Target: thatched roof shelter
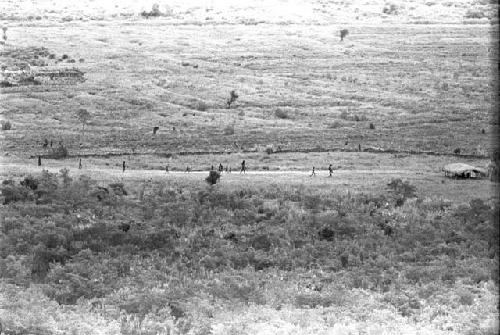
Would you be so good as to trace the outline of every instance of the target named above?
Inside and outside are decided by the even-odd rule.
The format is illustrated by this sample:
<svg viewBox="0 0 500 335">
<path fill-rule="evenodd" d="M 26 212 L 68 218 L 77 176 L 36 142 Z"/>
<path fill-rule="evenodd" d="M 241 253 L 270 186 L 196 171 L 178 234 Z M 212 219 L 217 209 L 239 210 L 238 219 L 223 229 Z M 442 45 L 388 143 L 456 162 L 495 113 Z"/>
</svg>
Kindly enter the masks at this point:
<svg viewBox="0 0 500 335">
<path fill-rule="evenodd" d="M 462 163 L 453 163 L 445 166 L 441 169 L 445 172 L 445 176 L 452 178 L 478 178 L 483 177 L 488 175 L 487 171 L 484 169 Z"/>
</svg>

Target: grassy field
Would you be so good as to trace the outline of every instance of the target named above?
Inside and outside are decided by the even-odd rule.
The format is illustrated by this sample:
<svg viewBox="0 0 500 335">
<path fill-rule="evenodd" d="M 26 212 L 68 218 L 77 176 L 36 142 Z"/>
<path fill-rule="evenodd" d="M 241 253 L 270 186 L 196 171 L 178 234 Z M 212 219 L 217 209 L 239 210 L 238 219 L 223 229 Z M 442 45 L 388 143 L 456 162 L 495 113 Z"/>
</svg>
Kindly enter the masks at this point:
<svg viewBox="0 0 500 335">
<path fill-rule="evenodd" d="M 441 168 L 448 163 L 461 162 L 487 168 L 498 141 L 497 84 L 498 40 L 498 4 L 487 0 L 341 1 L 307 0 L 234 2 L 221 0 L 161 2 L 155 15 L 154 1 L 6 1 L 0 3 L 0 25 L 8 28 L 0 50 L 0 142 L 1 213 L 0 218 L 0 330 L 10 334 L 124 334 L 498 334 L 498 184 L 487 180 L 453 180 L 444 177 Z M 221 163 L 232 167 L 214 187 L 206 184 L 207 170 Z M 233 89 L 239 97 L 228 108 L 227 101 Z M 246 160 L 248 173 L 238 174 L 240 161 Z M 83 73 L 84 80 L 59 76 Z M 89 113 L 84 123 L 77 116 L 83 109 Z M 338 33 L 342 28 L 350 31 L 342 42 Z M 328 164 L 334 167 L 333 177 L 328 177 Z M 309 177 L 313 165 L 319 175 Z"/>
</svg>

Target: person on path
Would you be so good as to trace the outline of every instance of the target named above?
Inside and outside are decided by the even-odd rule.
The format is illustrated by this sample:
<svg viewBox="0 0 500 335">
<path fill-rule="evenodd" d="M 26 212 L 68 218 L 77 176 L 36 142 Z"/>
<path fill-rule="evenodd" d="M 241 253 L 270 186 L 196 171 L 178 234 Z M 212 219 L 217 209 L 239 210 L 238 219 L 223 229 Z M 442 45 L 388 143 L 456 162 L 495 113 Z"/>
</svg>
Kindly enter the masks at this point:
<svg viewBox="0 0 500 335">
<path fill-rule="evenodd" d="M 312 168 L 312 175 L 311 173 L 310 177 L 316 176 L 315 169 L 314 165 Z"/>
<path fill-rule="evenodd" d="M 243 160 L 241 164 L 241 166 L 240 175 L 243 171 L 243 173 L 246 173 L 246 169 L 245 160 Z"/>
<path fill-rule="evenodd" d="M 126 163 L 124 160 L 122 163 L 122 172 L 125 172 L 126 167 Z"/>
<path fill-rule="evenodd" d="M 38 166 L 41 166 L 42 164 L 41 160 L 41 156 L 39 154 L 38 159 Z"/>
<path fill-rule="evenodd" d="M 169 165 L 166 165 L 165 169 L 166 173 L 169 173 Z"/>
<path fill-rule="evenodd" d="M 358 144 L 358 151 L 361 152 L 361 144 Z"/>
<path fill-rule="evenodd" d="M 223 172 L 224 170 L 223 166 L 220 162 L 219 167 L 219 172 Z"/>
<path fill-rule="evenodd" d="M 332 164 L 330 164 L 328 170 L 329 168 L 329 177 L 332 177 L 333 171 Z"/>
<path fill-rule="evenodd" d="M 214 166 L 212 165 L 211 164 L 211 169 L 209 170 L 214 170 Z"/>
<path fill-rule="evenodd" d="M 79 162 L 79 167 L 77 168 L 82 169 L 82 161 L 80 157 Z"/>
</svg>

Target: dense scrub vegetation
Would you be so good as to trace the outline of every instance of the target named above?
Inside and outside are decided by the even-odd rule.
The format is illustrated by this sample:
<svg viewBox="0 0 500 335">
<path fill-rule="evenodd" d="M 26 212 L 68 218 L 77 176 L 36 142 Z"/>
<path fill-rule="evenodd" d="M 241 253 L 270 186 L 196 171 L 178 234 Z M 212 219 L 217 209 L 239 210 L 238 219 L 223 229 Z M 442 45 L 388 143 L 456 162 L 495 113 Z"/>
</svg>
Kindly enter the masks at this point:
<svg viewBox="0 0 500 335">
<path fill-rule="evenodd" d="M 275 185 L 230 188 L 222 184 L 209 186 L 203 181 L 193 184 L 149 182 L 141 185 L 110 184 L 104 188 L 86 176 L 74 180 L 65 169 L 58 175 L 44 171 L 40 176 L 29 176 L 20 182 L 4 181 L 2 187 L 4 202 L 0 224 L 0 322 L 9 329 L 51 332 L 96 333 L 148 334 L 167 333 L 169 328 L 188 333 L 208 334 L 218 316 L 231 309 L 261 306 L 278 312 L 282 309 L 343 308 L 361 313 L 366 322 L 371 312 L 359 306 L 374 306 L 378 309 L 392 311 L 408 322 L 431 324 L 438 329 L 473 333 L 483 329 L 482 318 L 495 312 L 498 283 L 498 208 L 478 199 L 460 206 L 438 199 L 415 199 L 415 187 L 400 180 L 393 180 L 381 194 L 337 194 L 306 187 L 287 187 Z M 365 302 L 359 292 L 376 297 L 371 303 Z"/>
</svg>

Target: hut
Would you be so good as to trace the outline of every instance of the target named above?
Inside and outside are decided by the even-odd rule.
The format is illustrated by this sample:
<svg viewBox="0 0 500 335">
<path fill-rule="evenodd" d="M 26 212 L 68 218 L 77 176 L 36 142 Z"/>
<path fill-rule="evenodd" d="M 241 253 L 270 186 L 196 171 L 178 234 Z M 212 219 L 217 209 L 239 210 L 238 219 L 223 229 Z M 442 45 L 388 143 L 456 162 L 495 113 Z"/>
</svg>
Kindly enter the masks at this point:
<svg viewBox="0 0 500 335">
<path fill-rule="evenodd" d="M 444 171 L 446 177 L 455 178 L 477 178 L 486 177 L 488 174 L 486 170 L 477 167 L 462 163 L 452 163 L 444 166 L 442 170 Z"/>
</svg>

